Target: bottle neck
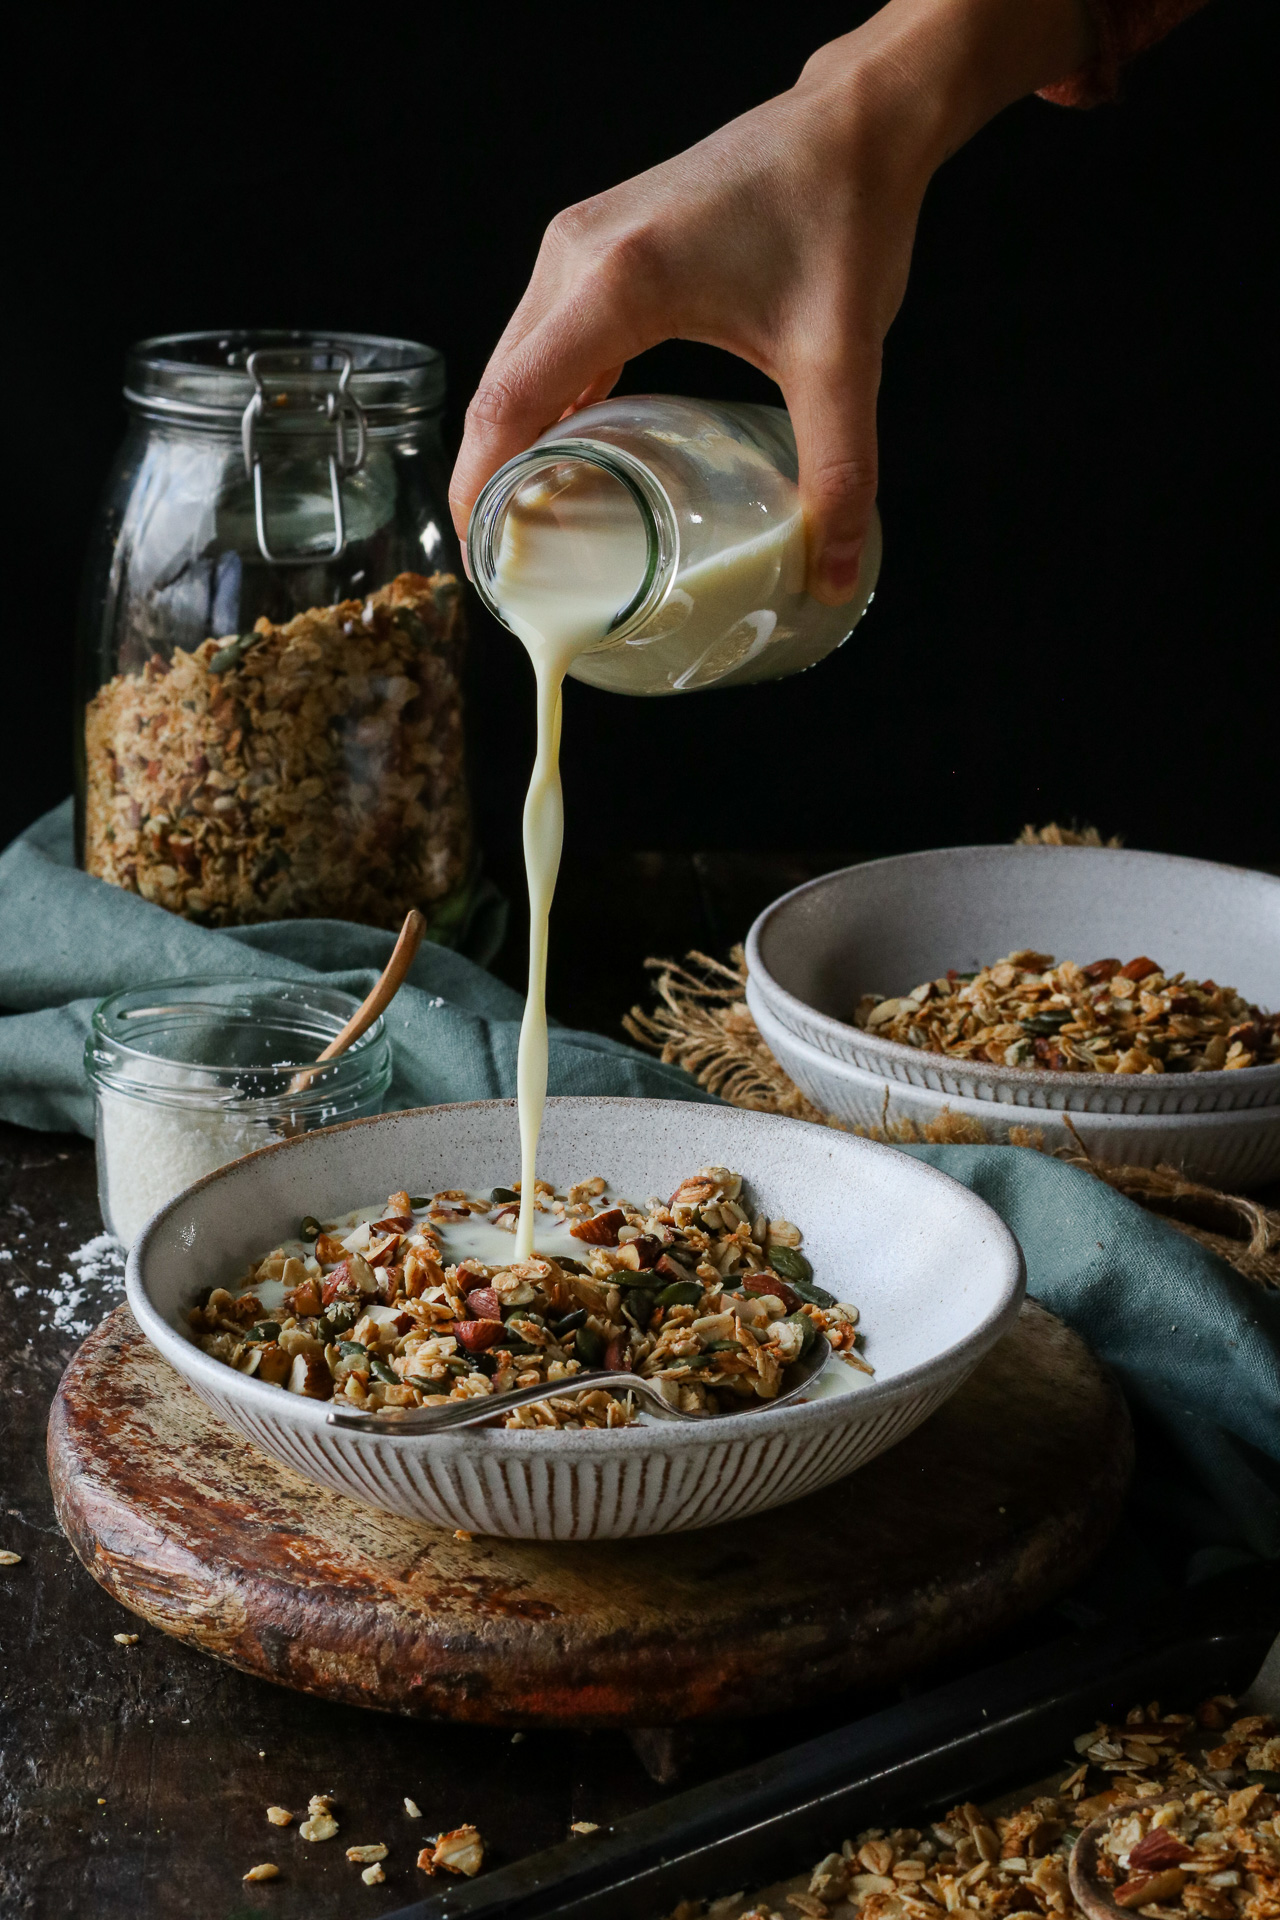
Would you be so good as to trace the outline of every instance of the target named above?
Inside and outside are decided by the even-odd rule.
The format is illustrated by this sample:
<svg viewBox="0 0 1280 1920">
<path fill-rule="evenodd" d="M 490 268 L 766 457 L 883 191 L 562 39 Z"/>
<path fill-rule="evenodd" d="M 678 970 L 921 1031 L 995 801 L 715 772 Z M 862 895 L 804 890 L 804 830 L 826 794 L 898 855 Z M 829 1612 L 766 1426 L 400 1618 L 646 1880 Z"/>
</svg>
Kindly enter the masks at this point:
<svg viewBox="0 0 1280 1920">
<path fill-rule="evenodd" d="M 621 534 L 621 573 L 613 584 L 606 567 L 591 585 L 600 597 L 601 645 L 614 645 L 641 630 L 663 604 L 677 575 L 680 545 L 676 515 L 667 492 L 649 467 L 624 448 L 582 438 L 545 439 L 510 461 L 485 485 L 473 508 L 466 537 L 471 577 L 486 607 L 506 626 L 515 607 L 504 604 L 504 563 L 509 567 L 515 527 L 540 521 L 552 536 L 541 541 L 536 561 L 539 589 L 549 600 L 561 584 L 552 570 L 562 572 L 564 593 L 582 593 L 585 576 L 593 572 L 588 542 L 608 540 Z"/>
</svg>

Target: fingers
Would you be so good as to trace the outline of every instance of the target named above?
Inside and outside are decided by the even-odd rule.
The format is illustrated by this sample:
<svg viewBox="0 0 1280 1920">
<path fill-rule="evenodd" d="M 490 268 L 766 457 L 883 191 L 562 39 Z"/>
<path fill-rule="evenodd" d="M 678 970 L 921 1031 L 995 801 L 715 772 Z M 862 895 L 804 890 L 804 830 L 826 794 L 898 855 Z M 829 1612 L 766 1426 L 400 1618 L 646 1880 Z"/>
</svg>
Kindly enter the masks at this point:
<svg viewBox="0 0 1280 1920">
<path fill-rule="evenodd" d="M 549 258 L 546 245 L 529 290 L 493 355 L 467 413 L 464 435 L 450 485 L 450 505 L 458 535 L 464 541 L 471 509 L 485 482 L 509 459 L 529 446 L 549 427 L 586 404 L 605 397 L 616 382 L 626 361 L 655 340 L 639 331 L 637 301 L 625 298 L 625 281 L 610 259 L 576 260 L 563 246 Z"/>
<path fill-rule="evenodd" d="M 799 483 L 807 530 L 809 592 L 825 604 L 837 607 L 855 597 L 863 548 L 876 495 L 878 474 L 876 407 L 881 361 L 878 347 L 851 347 L 825 363 L 807 360 L 792 378 L 781 381 L 795 430 L 799 463 Z"/>
</svg>

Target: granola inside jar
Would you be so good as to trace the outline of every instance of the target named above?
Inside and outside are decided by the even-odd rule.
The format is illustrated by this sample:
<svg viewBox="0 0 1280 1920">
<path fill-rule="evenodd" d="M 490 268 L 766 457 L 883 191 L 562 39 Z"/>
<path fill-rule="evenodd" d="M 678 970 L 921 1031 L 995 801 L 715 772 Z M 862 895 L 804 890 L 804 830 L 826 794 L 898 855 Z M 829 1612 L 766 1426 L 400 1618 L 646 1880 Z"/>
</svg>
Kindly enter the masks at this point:
<svg viewBox="0 0 1280 1920">
<path fill-rule="evenodd" d="M 87 576 L 81 625 L 76 846 L 88 872 L 211 927 L 320 916 L 396 928 L 410 906 L 422 909 L 435 940 L 459 938 L 473 897 L 474 858 L 464 764 L 461 683 L 464 627 L 439 436 L 444 367 L 432 348 L 363 335 L 197 334 L 142 342 L 126 364 L 129 429 L 112 475 Z"/>
</svg>

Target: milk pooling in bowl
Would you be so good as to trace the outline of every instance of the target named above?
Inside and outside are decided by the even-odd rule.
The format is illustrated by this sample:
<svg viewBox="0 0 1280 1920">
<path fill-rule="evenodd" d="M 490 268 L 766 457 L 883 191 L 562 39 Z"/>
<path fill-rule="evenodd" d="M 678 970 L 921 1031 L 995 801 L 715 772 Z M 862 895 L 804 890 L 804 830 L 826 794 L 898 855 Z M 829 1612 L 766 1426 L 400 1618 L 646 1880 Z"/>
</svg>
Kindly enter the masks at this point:
<svg viewBox="0 0 1280 1920">
<path fill-rule="evenodd" d="M 537 684 L 537 753 L 523 820 L 530 903 L 529 985 L 519 1051 L 518 1088 L 522 1148 L 521 1207 L 516 1256 L 526 1258 L 533 1251 L 534 1166 L 547 1078 L 545 987 L 548 918 L 564 837 L 559 758 L 562 684 L 566 673 L 608 690 L 655 696 L 780 677 L 814 664 L 846 639 L 872 597 L 880 559 L 879 522 L 873 518 L 855 597 L 842 608 L 825 607 L 804 592 L 806 549 L 791 423 L 781 408 L 716 406 L 668 396 L 604 401 L 562 423 L 493 476 L 476 502 L 467 537 L 472 576 L 485 604 L 518 636 L 531 656 Z"/>
</svg>

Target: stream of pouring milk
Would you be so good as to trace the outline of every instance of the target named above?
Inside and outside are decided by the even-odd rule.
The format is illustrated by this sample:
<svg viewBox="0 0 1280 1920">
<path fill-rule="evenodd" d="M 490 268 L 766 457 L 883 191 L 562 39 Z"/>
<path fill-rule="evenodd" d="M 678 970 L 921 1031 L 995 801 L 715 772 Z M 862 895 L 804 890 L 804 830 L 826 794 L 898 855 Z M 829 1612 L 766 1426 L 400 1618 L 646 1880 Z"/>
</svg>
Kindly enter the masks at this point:
<svg viewBox="0 0 1280 1920">
<path fill-rule="evenodd" d="M 559 766 L 563 681 L 574 660 L 604 638 L 645 577 L 649 542 L 638 510 L 625 489 L 610 477 L 577 468 L 562 486 L 552 478 L 523 488 L 506 515 L 494 578 L 494 594 L 504 619 L 528 651 L 536 677 L 537 750 L 522 821 L 530 916 L 528 990 L 519 1043 L 517 1085 L 521 1146 L 521 1203 L 515 1257 L 528 1259 L 534 1250 L 536 1155 L 547 1089 L 548 1043 L 545 997 L 549 917 L 563 844 L 563 797 Z M 770 586 L 803 570 L 803 527 L 799 516 L 692 569 L 680 581 L 690 606 L 680 632 L 681 650 L 696 661 L 741 622 L 743 604 L 766 606 Z M 636 691 L 647 689 L 642 646 L 636 655 Z M 740 650 L 752 646 L 753 630 L 746 626 Z"/>
</svg>

